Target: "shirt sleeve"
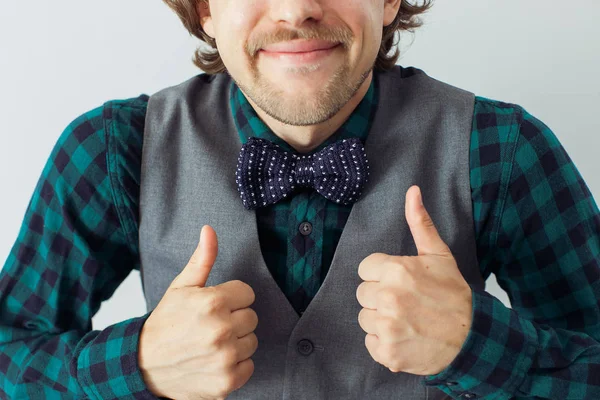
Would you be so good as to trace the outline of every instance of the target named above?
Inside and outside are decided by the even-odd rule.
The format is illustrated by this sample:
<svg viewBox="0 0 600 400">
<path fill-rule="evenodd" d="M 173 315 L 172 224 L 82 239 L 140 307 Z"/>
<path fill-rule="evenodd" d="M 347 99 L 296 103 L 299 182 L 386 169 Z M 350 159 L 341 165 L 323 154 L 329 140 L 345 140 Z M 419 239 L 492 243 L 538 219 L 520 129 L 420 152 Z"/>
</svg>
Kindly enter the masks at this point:
<svg viewBox="0 0 600 400">
<path fill-rule="evenodd" d="M 109 102 L 78 117 L 66 127 L 52 151 L 31 197 L 16 241 L 0 274 L 0 398 L 21 399 L 29 398 L 155 399 L 144 383 L 138 364 L 137 352 L 139 333 L 149 314 L 117 323 L 102 330 L 92 330 L 92 319 L 103 301 L 109 298 L 132 269 L 139 269 L 138 245 L 128 236 L 126 208 L 115 200 L 120 196 L 112 184 L 119 179 L 111 172 L 115 155 L 108 152 L 111 139 L 106 127 L 114 116 Z M 144 110 L 141 105 L 145 97 L 120 102 L 130 105 L 130 125 L 134 130 L 143 127 Z"/>
<path fill-rule="evenodd" d="M 461 351 L 452 363 L 438 374 L 425 377 L 422 383 L 434 386 L 456 399 L 600 399 L 600 213 L 591 193 L 574 164 L 551 130 L 521 107 L 479 97 L 474 118 L 471 160 L 471 176 L 480 267 L 485 278 L 494 273 L 500 286 L 508 293 L 512 308 L 508 308 L 499 300 L 485 291 L 473 289 L 473 324 Z"/>
</svg>

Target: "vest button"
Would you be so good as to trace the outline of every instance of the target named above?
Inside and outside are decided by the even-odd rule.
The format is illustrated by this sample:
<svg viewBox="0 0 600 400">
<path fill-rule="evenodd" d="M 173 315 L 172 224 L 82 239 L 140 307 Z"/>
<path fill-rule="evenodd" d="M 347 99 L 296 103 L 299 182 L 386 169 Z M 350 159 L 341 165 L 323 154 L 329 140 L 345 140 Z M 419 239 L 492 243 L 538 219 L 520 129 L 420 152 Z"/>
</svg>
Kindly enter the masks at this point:
<svg viewBox="0 0 600 400">
<path fill-rule="evenodd" d="M 478 396 L 476 394 L 469 392 L 465 392 L 461 394 L 460 397 L 466 399 L 474 399 Z"/>
<path fill-rule="evenodd" d="M 305 236 L 309 235 L 312 231 L 312 224 L 309 222 L 302 222 L 299 226 L 299 230 L 301 234 Z"/>
<path fill-rule="evenodd" d="M 299 353 L 306 356 L 310 355 L 313 351 L 314 347 L 311 341 L 306 339 L 301 339 L 297 344 L 297 348 Z"/>
</svg>

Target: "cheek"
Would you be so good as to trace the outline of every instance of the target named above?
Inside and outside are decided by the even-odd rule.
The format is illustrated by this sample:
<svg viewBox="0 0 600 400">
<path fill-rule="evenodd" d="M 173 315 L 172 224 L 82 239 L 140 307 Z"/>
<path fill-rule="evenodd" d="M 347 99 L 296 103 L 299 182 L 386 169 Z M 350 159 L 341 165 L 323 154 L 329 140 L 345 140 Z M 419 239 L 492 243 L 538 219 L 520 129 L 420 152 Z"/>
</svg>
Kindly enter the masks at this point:
<svg viewBox="0 0 600 400">
<path fill-rule="evenodd" d="M 256 7 L 250 7 L 252 2 L 243 2 L 227 1 L 223 1 L 218 13 L 214 14 L 214 20 L 217 39 L 217 44 L 219 51 L 226 59 L 231 58 L 238 59 L 245 56 L 244 47 L 252 28 L 258 19 L 260 10 Z"/>
<path fill-rule="evenodd" d="M 354 50 L 360 53 L 353 57 L 364 58 L 372 58 L 378 51 L 381 42 L 383 22 L 383 5 L 381 0 L 344 0 L 336 3 L 336 12 L 342 19 L 352 30 L 355 37 L 355 46 L 360 46 Z"/>
<path fill-rule="evenodd" d="M 383 9 L 381 5 L 374 6 L 371 1 L 371 6 L 365 11 L 363 23 L 364 30 L 363 35 L 365 42 L 365 46 L 369 47 L 365 50 L 371 53 L 374 51 L 377 52 L 380 46 L 382 37 L 383 23 Z"/>
</svg>

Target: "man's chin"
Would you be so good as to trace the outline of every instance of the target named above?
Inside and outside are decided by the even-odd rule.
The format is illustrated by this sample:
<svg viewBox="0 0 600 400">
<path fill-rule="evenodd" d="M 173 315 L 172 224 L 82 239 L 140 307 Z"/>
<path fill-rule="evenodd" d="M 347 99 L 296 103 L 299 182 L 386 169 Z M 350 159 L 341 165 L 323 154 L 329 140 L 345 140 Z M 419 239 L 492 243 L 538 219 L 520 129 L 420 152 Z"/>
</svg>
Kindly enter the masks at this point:
<svg viewBox="0 0 600 400">
<path fill-rule="evenodd" d="M 320 97 L 331 91 L 337 92 L 343 86 L 349 84 L 343 81 L 346 74 L 334 71 L 323 74 L 291 74 L 288 77 L 282 76 L 275 79 L 269 79 L 265 82 L 275 91 L 287 96 L 296 97 L 300 96 L 309 99 L 313 99 Z"/>
<path fill-rule="evenodd" d="M 323 108 L 310 99 L 302 97 L 295 97 L 297 98 L 273 99 L 265 104 L 259 105 L 269 116 L 282 123 L 295 126 L 302 126 L 315 125 L 323 122 L 329 119 L 331 115 L 323 113 Z"/>
<path fill-rule="evenodd" d="M 304 85 L 293 82 L 290 82 L 283 85 L 280 84 L 272 88 L 272 93 L 277 93 L 277 97 L 281 99 L 285 99 L 287 104 L 293 103 L 297 104 L 298 103 L 315 102 L 316 99 L 321 98 L 324 94 L 324 89 L 328 83 L 324 83 L 316 87 L 312 81 L 309 85 Z"/>
<path fill-rule="evenodd" d="M 257 71 L 260 80 L 266 80 L 274 84 L 280 84 L 293 85 L 297 87 L 307 86 L 322 87 L 333 79 L 335 75 L 340 74 L 346 67 L 339 65 L 334 65 L 330 62 L 325 64 L 309 64 L 301 66 L 272 66 L 261 68 Z"/>
<path fill-rule="evenodd" d="M 352 90 L 347 83 L 342 81 L 346 79 L 346 71 L 336 71 L 325 74 L 290 74 L 292 77 L 285 77 L 259 74 L 254 81 L 247 94 L 266 114 L 278 121 L 289 125 L 298 126 L 315 125 L 326 121 L 336 114 L 352 95 Z"/>
</svg>

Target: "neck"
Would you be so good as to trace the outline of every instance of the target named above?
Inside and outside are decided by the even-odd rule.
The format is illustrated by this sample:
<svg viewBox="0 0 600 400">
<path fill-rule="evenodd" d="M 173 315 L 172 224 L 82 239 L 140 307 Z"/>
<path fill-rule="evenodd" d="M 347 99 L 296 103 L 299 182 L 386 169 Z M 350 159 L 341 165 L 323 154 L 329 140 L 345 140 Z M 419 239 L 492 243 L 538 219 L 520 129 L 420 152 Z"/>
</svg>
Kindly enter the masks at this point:
<svg viewBox="0 0 600 400">
<path fill-rule="evenodd" d="M 367 93 L 372 80 L 373 73 L 372 71 L 355 94 L 344 106 L 338 113 L 328 120 L 320 124 L 304 126 L 297 126 L 285 124 L 269 116 L 259 107 L 249 99 L 248 100 L 258 115 L 273 132 L 276 135 L 286 142 L 299 153 L 308 153 L 316 148 L 325 141 L 343 125 Z"/>
</svg>

